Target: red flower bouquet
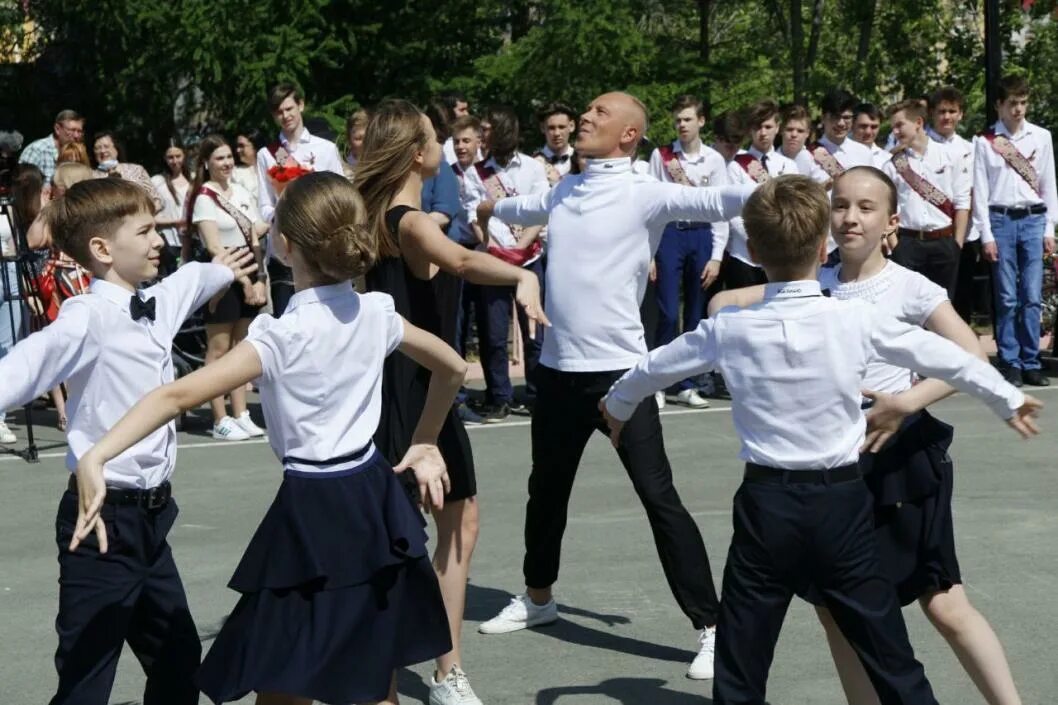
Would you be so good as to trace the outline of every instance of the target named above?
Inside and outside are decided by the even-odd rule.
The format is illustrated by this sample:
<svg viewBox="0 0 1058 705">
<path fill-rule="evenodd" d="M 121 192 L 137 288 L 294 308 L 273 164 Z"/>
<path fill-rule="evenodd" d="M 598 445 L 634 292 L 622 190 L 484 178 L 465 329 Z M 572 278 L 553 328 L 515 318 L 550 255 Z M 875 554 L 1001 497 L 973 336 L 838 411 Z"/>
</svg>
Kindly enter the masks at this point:
<svg viewBox="0 0 1058 705">
<path fill-rule="evenodd" d="M 268 174 L 272 181 L 273 187 L 277 195 L 280 195 L 288 183 L 306 174 L 312 173 L 314 169 L 304 167 L 292 158 L 288 158 L 281 164 L 277 164 L 269 168 Z"/>
</svg>

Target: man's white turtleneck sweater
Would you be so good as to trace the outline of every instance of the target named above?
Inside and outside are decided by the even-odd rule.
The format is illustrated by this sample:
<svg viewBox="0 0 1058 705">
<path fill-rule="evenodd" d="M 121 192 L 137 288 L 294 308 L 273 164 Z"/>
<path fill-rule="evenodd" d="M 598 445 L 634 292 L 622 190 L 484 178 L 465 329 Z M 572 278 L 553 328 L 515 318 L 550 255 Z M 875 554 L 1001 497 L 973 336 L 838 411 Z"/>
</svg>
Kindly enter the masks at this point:
<svg viewBox="0 0 1058 705">
<path fill-rule="evenodd" d="M 647 282 L 649 266 L 666 223 L 678 220 L 705 222 L 731 219 L 740 213 L 754 186 L 693 187 L 661 182 L 633 172 L 630 158 L 589 160 L 584 173 L 568 176 L 547 193 L 507 198 L 496 203 L 493 216 L 511 225 L 548 225 L 548 261 L 546 273 L 546 313 L 553 326 L 545 333 L 540 363 L 555 370 L 573 372 L 621 371 L 634 366 L 647 351 L 639 310 Z"/>
</svg>

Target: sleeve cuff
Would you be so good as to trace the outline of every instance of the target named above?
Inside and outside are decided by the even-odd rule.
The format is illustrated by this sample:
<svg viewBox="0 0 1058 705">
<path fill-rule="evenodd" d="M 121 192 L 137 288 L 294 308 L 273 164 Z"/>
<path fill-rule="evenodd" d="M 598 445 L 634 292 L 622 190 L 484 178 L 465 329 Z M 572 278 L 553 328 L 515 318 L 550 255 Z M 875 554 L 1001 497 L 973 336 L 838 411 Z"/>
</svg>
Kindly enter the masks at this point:
<svg viewBox="0 0 1058 705">
<path fill-rule="evenodd" d="M 608 412 L 615 418 L 623 422 L 629 420 L 638 406 L 638 402 L 632 402 L 621 399 L 612 388 L 605 399 L 605 406 Z"/>
<path fill-rule="evenodd" d="M 992 405 L 992 409 L 998 416 L 1004 420 L 1008 420 L 1012 418 L 1016 412 L 1025 402 L 1025 395 L 1021 390 L 1014 388 L 1013 393 L 1007 396 L 1007 398 Z"/>
</svg>

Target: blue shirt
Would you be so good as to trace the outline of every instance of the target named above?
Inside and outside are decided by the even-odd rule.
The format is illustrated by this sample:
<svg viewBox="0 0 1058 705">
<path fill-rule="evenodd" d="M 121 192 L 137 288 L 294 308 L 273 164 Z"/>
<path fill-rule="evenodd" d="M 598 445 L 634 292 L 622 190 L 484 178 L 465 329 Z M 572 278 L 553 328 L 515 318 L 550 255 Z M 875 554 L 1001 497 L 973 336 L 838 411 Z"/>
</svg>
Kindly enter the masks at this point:
<svg viewBox="0 0 1058 705">
<path fill-rule="evenodd" d="M 441 229 L 452 239 L 458 242 L 457 234 L 462 233 L 464 228 L 451 226 L 458 220 L 465 220 L 466 216 L 461 206 L 459 180 L 449 163 L 442 162 L 437 174 L 424 181 L 421 194 L 421 206 L 424 213 L 439 212 L 448 216 L 450 220 L 449 224 Z"/>
</svg>

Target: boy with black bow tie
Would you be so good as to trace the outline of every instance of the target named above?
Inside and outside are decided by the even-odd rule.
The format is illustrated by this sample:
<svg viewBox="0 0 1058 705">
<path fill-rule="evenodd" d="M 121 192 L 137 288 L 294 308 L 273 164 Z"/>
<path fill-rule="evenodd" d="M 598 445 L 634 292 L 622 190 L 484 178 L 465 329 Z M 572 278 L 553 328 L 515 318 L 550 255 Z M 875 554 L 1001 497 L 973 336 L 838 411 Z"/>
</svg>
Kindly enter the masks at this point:
<svg viewBox="0 0 1058 705">
<path fill-rule="evenodd" d="M 163 240 L 154 229 L 153 205 L 142 189 L 125 180 L 101 179 L 78 183 L 44 212 L 55 243 L 94 275 L 88 292 L 66 301 L 54 323 L 17 344 L 0 363 L 0 374 L 6 383 L 0 391 L 0 408 L 13 409 L 65 381 L 69 390 L 67 467 L 74 472 L 79 458 L 148 391 L 174 379 L 171 350 L 173 340 L 185 318 L 236 279 L 254 272 L 251 253 L 231 251 L 208 264 L 190 263 L 159 284 L 140 290 L 138 284 L 156 277 Z M 192 680 L 200 660 L 201 646 L 167 539 L 177 513 L 168 480 L 175 466 L 176 430 L 171 422 L 108 463 L 105 469 L 106 497 L 103 513 L 107 534 L 116 538 L 109 547 L 102 532 L 79 546 L 71 543 L 77 517 L 80 486 L 72 473 L 56 517 L 60 573 L 59 613 L 56 622 L 59 644 L 55 660 L 60 685 L 50 703 L 107 703 L 123 643 L 128 641 L 147 674 L 144 703 L 196 705 L 199 693 Z"/>
</svg>

